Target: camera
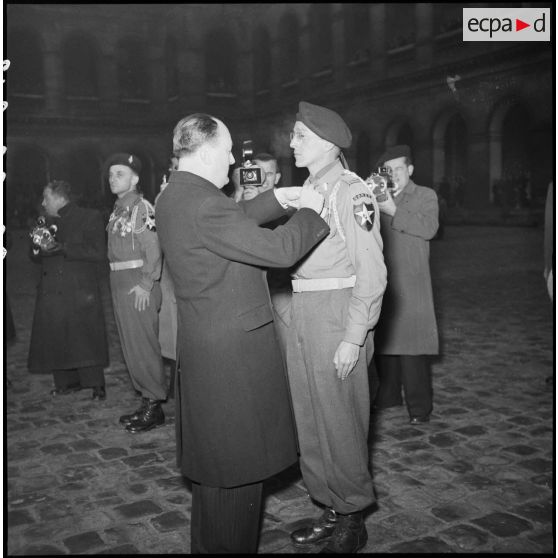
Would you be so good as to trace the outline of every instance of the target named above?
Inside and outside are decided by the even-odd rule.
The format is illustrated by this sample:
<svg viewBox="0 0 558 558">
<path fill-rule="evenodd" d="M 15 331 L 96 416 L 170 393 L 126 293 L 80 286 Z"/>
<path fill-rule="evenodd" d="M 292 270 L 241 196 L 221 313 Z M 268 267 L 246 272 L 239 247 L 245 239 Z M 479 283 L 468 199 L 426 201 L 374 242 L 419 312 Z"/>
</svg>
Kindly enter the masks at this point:
<svg viewBox="0 0 558 558">
<path fill-rule="evenodd" d="M 262 169 L 258 166 L 253 164 L 251 161 L 253 155 L 252 140 L 247 140 L 243 142 L 242 149 L 242 154 L 243 164 L 240 168 L 240 185 L 244 187 L 247 186 L 259 186 L 263 184 L 262 173 Z"/>
<path fill-rule="evenodd" d="M 391 170 L 387 167 L 379 167 L 377 171 L 372 172 L 365 182 L 371 189 L 378 202 L 383 202 L 388 200 L 388 189 L 391 193 L 395 188 L 395 184 L 393 182 L 391 175 Z"/>
</svg>

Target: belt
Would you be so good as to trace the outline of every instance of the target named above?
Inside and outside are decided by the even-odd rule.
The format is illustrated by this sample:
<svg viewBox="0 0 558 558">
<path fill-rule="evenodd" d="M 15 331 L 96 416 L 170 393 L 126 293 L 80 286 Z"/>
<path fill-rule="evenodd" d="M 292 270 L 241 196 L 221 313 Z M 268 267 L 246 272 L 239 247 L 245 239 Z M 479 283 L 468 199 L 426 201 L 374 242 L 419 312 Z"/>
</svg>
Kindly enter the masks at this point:
<svg viewBox="0 0 558 558">
<path fill-rule="evenodd" d="M 110 269 L 113 271 L 117 271 L 142 267 L 144 262 L 141 258 L 136 260 L 123 261 L 115 262 L 110 262 Z"/>
<path fill-rule="evenodd" d="M 353 287 L 356 283 L 356 276 L 340 278 L 302 279 L 296 279 L 292 280 L 293 292 L 315 291 L 330 290 L 334 290 Z"/>
</svg>

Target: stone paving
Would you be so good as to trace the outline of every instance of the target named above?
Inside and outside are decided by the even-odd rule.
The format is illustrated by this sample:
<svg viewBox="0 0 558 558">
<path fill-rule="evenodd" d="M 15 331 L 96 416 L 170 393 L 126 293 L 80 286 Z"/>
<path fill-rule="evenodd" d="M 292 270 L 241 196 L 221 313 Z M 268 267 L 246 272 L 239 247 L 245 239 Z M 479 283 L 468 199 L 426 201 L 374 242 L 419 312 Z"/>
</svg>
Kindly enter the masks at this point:
<svg viewBox="0 0 558 558">
<path fill-rule="evenodd" d="M 443 240 L 432 241 L 432 268 L 443 353 L 433 362 L 434 410 L 431 423 L 415 427 L 409 425 L 405 407 L 392 408 L 373 415 L 370 435 L 371 463 L 379 503 L 365 519 L 370 537 L 363 553 L 553 553 L 554 388 L 544 380 L 553 373 L 553 308 L 547 297 L 542 276 L 542 229 L 534 228 L 448 226 Z M 106 280 L 103 284 L 112 364 L 106 371 L 107 401 L 91 402 L 89 390 L 51 399 L 51 377 L 28 374 L 26 363 L 37 269 L 25 258 L 25 231 L 17 231 L 7 262 L 7 286 L 19 337 L 6 349 L 5 446 L 5 553 L 12 555 L 47 554 L 83 554 L 188 553 L 191 491 L 175 467 L 174 402 L 171 398 L 164 407 L 168 420 L 165 426 L 143 434 L 127 434 L 118 423 L 118 415 L 137 406 L 121 355 Z M 267 482 L 260 553 L 300 553 L 289 542 L 288 532 L 320 511 L 310 502 L 296 466 Z"/>
</svg>

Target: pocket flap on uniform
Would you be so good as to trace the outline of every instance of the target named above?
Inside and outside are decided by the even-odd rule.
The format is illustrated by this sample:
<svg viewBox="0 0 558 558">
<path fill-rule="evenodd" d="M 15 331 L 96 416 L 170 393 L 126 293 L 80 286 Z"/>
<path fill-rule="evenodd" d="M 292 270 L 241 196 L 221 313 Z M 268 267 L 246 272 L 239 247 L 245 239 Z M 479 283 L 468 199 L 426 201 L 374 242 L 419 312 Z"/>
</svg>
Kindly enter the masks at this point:
<svg viewBox="0 0 558 558">
<path fill-rule="evenodd" d="M 262 326 L 273 321 L 273 314 L 268 304 L 264 304 L 240 314 L 239 316 L 242 326 L 245 331 L 250 331 Z"/>
</svg>

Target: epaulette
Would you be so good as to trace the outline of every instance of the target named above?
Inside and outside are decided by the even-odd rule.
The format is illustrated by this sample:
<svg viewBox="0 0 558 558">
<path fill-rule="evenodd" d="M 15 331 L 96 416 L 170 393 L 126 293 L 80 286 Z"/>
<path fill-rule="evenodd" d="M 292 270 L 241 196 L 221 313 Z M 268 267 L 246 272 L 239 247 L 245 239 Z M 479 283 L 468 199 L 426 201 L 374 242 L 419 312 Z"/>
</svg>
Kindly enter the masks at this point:
<svg viewBox="0 0 558 558">
<path fill-rule="evenodd" d="M 155 210 L 153 205 L 148 201 L 142 197 L 139 197 L 133 207 L 131 218 L 132 226 L 132 231 L 137 234 L 139 234 L 147 229 L 152 230 L 156 230 L 155 219 Z M 139 215 L 141 223 L 138 223 L 138 215 L 140 208 L 140 204 L 143 205 L 144 210 L 141 215 Z"/>
</svg>

